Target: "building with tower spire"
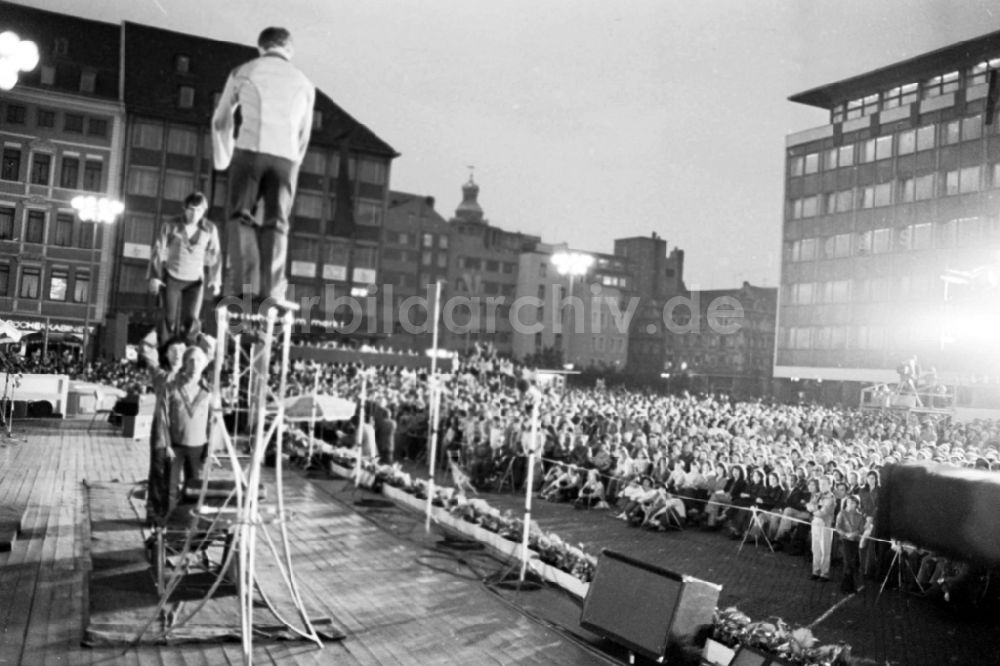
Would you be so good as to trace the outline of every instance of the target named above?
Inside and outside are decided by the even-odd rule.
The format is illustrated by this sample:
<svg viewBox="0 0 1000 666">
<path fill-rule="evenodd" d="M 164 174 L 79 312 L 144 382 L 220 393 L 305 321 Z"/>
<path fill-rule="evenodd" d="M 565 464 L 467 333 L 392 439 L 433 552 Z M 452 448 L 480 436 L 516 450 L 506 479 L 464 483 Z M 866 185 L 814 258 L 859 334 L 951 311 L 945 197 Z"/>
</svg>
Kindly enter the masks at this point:
<svg viewBox="0 0 1000 666">
<path fill-rule="evenodd" d="M 449 261 L 446 287 L 443 291 L 442 328 L 442 346 L 465 352 L 478 343 L 492 343 L 499 354 L 512 355 L 513 333 L 509 313 L 517 288 L 519 254 L 533 250 L 541 241 L 540 237 L 504 230 L 489 223 L 478 200 L 480 188 L 471 173 L 469 179 L 462 187 L 462 199 L 449 223 L 451 228 Z"/>
</svg>

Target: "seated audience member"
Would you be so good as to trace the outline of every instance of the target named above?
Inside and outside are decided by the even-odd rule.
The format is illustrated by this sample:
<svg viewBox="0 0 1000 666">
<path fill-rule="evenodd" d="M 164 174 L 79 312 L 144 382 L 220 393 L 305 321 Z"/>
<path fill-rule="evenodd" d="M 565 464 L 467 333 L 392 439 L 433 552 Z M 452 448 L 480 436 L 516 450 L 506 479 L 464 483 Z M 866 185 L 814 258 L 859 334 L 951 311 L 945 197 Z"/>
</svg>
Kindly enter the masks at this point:
<svg viewBox="0 0 1000 666">
<path fill-rule="evenodd" d="M 800 521 L 811 522 L 812 514 L 807 508 L 807 504 L 812 496 L 818 492 L 818 482 L 814 479 L 806 480 L 803 475 L 797 475 L 794 487 L 789 490 L 783 500 L 782 516 L 773 535 L 776 545 L 780 548 L 790 535 L 793 528 L 797 525 L 802 525 Z"/>
<path fill-rule="evenodd" d="M 715 467 L 713 474 L 709 475 L 708 501 L 705 506 L 705 525 L 713 529 L 718 524 L 721 513 L 726 505 L 730 504 L 732 499 L 728 489 L 732 482 L 729 469 L 725 463 L 719 462 Z"/>
<path fill-rule="evenodd" d="M 763 470 L 758 467 L 751 472 L 749 482 L 741 493 L 733 493 L 733 505 L 740 508 L 730 516 L 730 537 L 735 539 L 741 538 L 748 527 L 751 519 L 751 509 L 757 507 L 757 501 L 765 491 L 765 480 Z"/>
<path fill-rule="evenodd" d="M 856 495 L 848 495 L 844 500 L 843 506 L 836 520 L 836 530 L 839 535 L 844 569 L 841 591 L 847 593 L 852 593 L 860 590 L 860 580 L 858 575 L 860 566 L 859 555 L 859 544 L 865 529 L 865 518 L 859 510 L 860 500 Z"/>
<path fill-rule="evenodd" d="M 775 511 L 785 494 L 778 472 L 772 472 L 767 474 L 764 488 L 755 499 L 755 507 L 762 512 L 757 514 L 755 521 L 750 527 L 759 533 L 765 533 L 770 539 L 770 532 L 768 528 Z"/>
<path fill-rule="evenodd" d="M 686 518 L 686 509 L 682 500 L 670 494 L 665 488 L 661 487 L 657 491 L 656 499 L 648 511 L 643 525 L 659 530 L 672 528 L 683 529 Z"/>
<path fill-rule="evenodd" d="M 542 490 L 541 498 L 551 501 L 560 502 L 570 501 L 575 499 L 582 484 L 582 479 L 580 469 L 574 465 L 564 464 L 561 473 Z"/>
<path fill-rule="evenodd" d="M 598 470 L 592 469 L 587 471 L 587 477 L 586 481 L 580 489 L 579 493 L 574 505 L 578 508 L 588 508 L 595 507 L 601 509 L 609 508 L 605 498 L 605 493 L 604 486 L 600 477 Z"/>
</svg>

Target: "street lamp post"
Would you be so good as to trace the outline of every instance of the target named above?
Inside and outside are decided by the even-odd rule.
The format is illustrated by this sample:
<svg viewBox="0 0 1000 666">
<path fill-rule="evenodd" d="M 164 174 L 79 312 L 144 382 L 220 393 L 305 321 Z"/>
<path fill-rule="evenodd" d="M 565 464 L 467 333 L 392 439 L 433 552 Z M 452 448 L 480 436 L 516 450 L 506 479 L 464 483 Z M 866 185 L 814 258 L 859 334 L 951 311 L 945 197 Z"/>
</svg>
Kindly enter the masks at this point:
<svg viewBox="0 0 1000 666">
<path fill-rule="evenodd" d="M 0 34 L 0 90 L 9 91 L 17 84 L 20 72 L 27 72 L 32 70 L 37 66 L 39 59 L 39 52 L 36 44 L 29 40 L 21 40 L 15 32 L 5 31 Z"/>
<path fill-rule="evenodd" d="M 572 298 L 575 279 L 578 276 L 585 276 L 594 263 L 594 256 L 578 252 L 558 252 L 553 255 L 551 260 L 560 275 L 568 276 L 569 282 L 568 295 Z M 565 324 L 564 317 L 565 309 L 561 304 L 560 309 L 560 330 L 563 334 L 563 346 L 566 353 L 563 359 L 566 363 L 573 360 L 568 358 L 569 344 L 568 336 L 563 331 Z"/>
<path fill-rule="evenodd" d="M 97 257 L 100 250 L 97 246 L 99 236 L 98 231 L 99 225 L 109 225 L 114 223 L 118 216 L 124 212 L 124 204 L 119 201 L 105 197 L 85 196 L 77 196 L 70 203 L 81 221 L 94 223 L 94 231 L 90 251 L 90 281 L 88 290 L 85 314 L 83 349 L 84 358 L 88 357 L 90 337 L 91 303 L 97 308 L 96 296 L 97 292 Z"/>
</svg>

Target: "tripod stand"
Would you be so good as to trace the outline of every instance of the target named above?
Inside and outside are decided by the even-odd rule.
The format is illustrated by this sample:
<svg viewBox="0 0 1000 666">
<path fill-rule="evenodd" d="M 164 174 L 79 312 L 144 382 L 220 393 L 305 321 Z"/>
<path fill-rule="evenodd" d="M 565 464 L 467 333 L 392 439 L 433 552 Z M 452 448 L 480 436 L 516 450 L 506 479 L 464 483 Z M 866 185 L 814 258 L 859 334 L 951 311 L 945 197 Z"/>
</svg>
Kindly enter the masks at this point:
<svg viewBox="0 0 1000 666">
<path fill-rule="evenodd" d="M 893 558 L 891 560 L 884 579 L 880 587 L 876 602 L 880 598 L 895 567 L 897 572 L 897 586 L 901 591 L 903 587 L 903 582 L 902 578 L 903 572 L 901 563 L 905 562 L 908 569 L 916 582 L 921 593 L 925 592 L 918 579 L 908 559 L 902 556 L 903 549 L 899 541 L 892 540 L 891 547 L 894 552 Z"/>
<path fill-rule="evenodd" d="M 738 550 L 738 555 L 742 550 L 751 532 L 754 532 L 754 540 L 755 546 L 759 546 L 759 539 L 762 535 L 771 553 L 775 552 L 773 546 L 766 532 L 765 526 L 763 525 L 759 516 L 759 509 L 755 506 L 750 507 L 751 514 L 751 518 L 748 524 L 748 528 L 744 532 L 741 543 Z"/>
</svg>

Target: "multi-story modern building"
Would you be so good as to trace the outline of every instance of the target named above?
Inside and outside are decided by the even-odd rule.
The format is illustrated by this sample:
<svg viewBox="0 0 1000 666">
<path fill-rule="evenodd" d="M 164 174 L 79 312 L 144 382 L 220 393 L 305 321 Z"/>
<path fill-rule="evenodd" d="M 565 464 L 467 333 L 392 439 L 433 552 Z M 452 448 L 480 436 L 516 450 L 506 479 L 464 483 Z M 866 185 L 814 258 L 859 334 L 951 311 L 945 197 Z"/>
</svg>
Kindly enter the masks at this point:
<svg viewBox="0 0 1000 666">
<path fill-rule="evenodd" d="M 390 195 L 386 214 L 380 262 L 382 272 L 380 286 L 386 299 L 391 296 L 393 318 L 389 341 L 392 347 L 398 349 L 429 349 L 433 340 L 429 329 L 427 307 L 433 307 L 434 283 L 440 281 L 443 285 L 447 280 L 450 227 L 445 219 L 435 211 L 433 197 L 392 191 Z M 417 297 L 404 307 L 404 300 Z M 403 316 L 412 327 L 404 326 Z"/>
<path fill-rule="evenodd" d="M 590 266 L 584 275 L 561 274 L 553 257 L 561 253 L 573 253 L 566 244 L 555 245 L 540 243 L 533 250 L 524 252 L 519 257 L 517 285 L 513 311 L 514 324 L 512 354 L 518 360 L 556 355 L 563 364 L 572 364 L 575 369 L 624 370 L 628 343 L 627 299 L 629 276 L 625 260 L 618 256 L 596 253 L 579 253 L 591 256 Z"/>
<path fill-rule="evenodd" d="M 783 247 L 775 374 L 798 393 L 803 381 L 822 386 L 819 398 L 853 400 L 864 382 L 896 381 L 895 367 L 915 354 L 924 368 L 934 366 L 942 382 L 962 386 L 995 386 L 1000 376 L 1000 358 L 995 333 L 997 297 L 983 290 L 967 309 L 945 301 L 947 280 L 994 275 L 1000 241 L 1000 124 L 995 117 L 1000 65 L 1000 31 L 791 96 L 790 100 L 828 111 L 828 123 L 787 136 Z M 982 346 L 984 333 L 993 343 Z"/>
<path fill-rule="evenodd" d="M 667 241 L 654 232 L 648 237 L 633 237 L 614 240 L 614 255 L 624 258 L 628 262 L 630 299 L 634 299 L 630 305 L 633 309 L 630 321 L 627 349 L 627 371 L 637 376 L 654 377 L 663 372 L 667 361 L 665 340 L 666 332 L 664 314 L 668 299 L 685 291 L 683 276 L 684 251 L 676 247 L 667 254 Z"/>
<path fill-rule="evenodd" d="M 160 316 L 145 287 L 150 245 L 160 224 L 181 212 L 183 198 L 193 190 L 203 190 L 213 201 L 208 215 L 224 228 L 227 185 L 225 174 L 212 171 L 210 119 L 230 69 L 258 55 L 254 48 L 127 22 L 121 26 L 124 98 L 127 114 L 125 203 L 126 217 L 117 253 L 120 259 L 115 306 L 119 347 L 145 330 Z M 378 259 L 388 191 L 390 161 L 397 155 L 389 146 L 318 90 L 310 148 L 300 170 L 289 242 L 288 265 L 291 299 L 307 303 L 303 315 L 315 320 L 349 319 L 336 300 L 378 283 Z M 372 327 L 366 322 L 353 322 L 363 332 Z"/>
<path fill-rule="evenodd" d="M 442 346 L 458 351 L 465 351 L 478 342 L 491 342 L 498 353 L 509 356 L 513 350 L 513 330 L 510 317 L 510 307 L 517 290 L 519 255 L 535 248 L 540 241 L 539 237 L 504 230 L 489 224 L 477 200 L 479 187 L 471 177 L 462 187 L 463 199 L 449 223 L 451 227 L 448 275 L 448 288 L 444 292 Z"/>
<path fill-rule="evenodd" d="M 757 287 L 744 282 L 741 288 L 732 289 L 689 291 L 674 300 L 669 307 L 664 378 L 668 389 L 680 388 L 711 391 L 725 391 L 735 396 L 754 397 L 769 393 L 773 363 L 777 289 Z"/>
<path fill-rule="evenodd" d="M 19 84 L 0 98 L 0 141 L 2 145 L 2 169 L 0 173 L 0 312 L 17 327 L 32 331 L 27 340 L 37 338 L 44 345 L 58 341 L 91 349 L 107 309 L 114 229 L 79 219 L 70 202 L 78 195 L 119 198 L 124 119 L 119 90 L 119 32 L 116 26 L 0 2 L 0 31 L 11 30 L 38 46 L 41 61 L 33 71 L 21 75 Z"/>
</svg>

